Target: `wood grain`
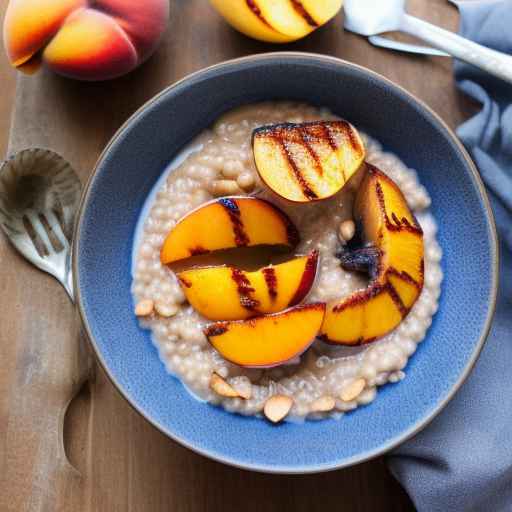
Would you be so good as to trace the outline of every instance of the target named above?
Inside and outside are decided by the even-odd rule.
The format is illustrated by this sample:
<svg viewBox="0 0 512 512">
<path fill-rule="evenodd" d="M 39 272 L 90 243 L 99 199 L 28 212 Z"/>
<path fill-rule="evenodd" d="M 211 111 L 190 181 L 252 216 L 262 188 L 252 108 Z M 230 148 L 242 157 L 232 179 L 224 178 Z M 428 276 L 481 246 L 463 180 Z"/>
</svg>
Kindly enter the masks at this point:
<svg viewBox="0 0 512 512">
<path fill-rule="evenodd" d="M 412 504 L 388 472 L 382 458 L 346 470 L 311 476 L 274 476 L 241 471 L 203 458 L 170 441 L 144 421 L 118 394 L 102 372 L 98 369 L 95 380 L 84 388 L 68 411 L 65 433 L 68 456 L 82 474 L 71 487 L 55 488 L 56 510 L 91 511 L 279 511 L 284 510 L 307 511 L 340 508 L 346 511 L 405 511 L 413 509 Z M 307 51 L 332 55 L 364 65 L 399 83 L 421 98 L 453 127 L 469 116 L 474 107 L 454 89 L 450 59 L 407 56 L 371 47 L 363 38 L 342 31 L 342 13 L 327 26 L 300 42 L 278 47 L 250 40 L 228 27 L 204 0 L 177 0 L 172 2 L 173 21 L 160 49 L 154 57 L 137 71 L 121 79 L 101 84 L 77 83 L 43 72 L 34 77 L 19 77 L 9 150 L 31 145 L 41 145 L 54 149 L 70 160 L 85 181 L 101 150 L 115 131 L 132 112 L 165 86 L 193 71 L 225 59 L 279 49 Z M 28 433 L 19 433 L 26 441 L 23 451 L 13 449 L 7 438 L 10 411 L 16 400 L 17 379 L 29 369 L 38 353 L 26 353 L 26 346 L 34 346 L 34 339 L 44 343 L 64 343 L 77 333 L 71 305 L 57 283 L 29 266 L 0 238 L 0 290 L 0 438 L 0 510 L 15 511 L 42 510 L 32 499 L 36 492 L 19 484 L 32 481 L 29 462 L 34 457 L 37 443 Z M 445 0 L 415 0 L 408 3 L 412 12 L 452 30 L 456 29 L 457 13 Z M 13 91 L 13 74 L 2 60 L 0 66 L 3 90 L 0 99 L 0 131 L 4 141 Z"/>
</svg>

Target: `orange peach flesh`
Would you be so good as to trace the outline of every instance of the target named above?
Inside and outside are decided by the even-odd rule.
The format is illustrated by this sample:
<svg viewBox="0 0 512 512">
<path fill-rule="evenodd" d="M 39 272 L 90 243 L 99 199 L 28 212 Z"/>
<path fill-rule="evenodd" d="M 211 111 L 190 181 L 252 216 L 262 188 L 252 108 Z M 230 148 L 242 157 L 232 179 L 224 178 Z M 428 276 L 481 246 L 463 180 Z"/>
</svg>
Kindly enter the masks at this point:
<svg viewBox="0 0 512 512">
<path fill-rule="evenodd" d="M 51 2 L 51 6 L 43 6 L 41 0 L 10 0 L 4 20 L 4 43 L 10 61 L 13 66 L 19 67 L 29 60 L 44 47 L 47 42 L 59 29 L 71 12 L 87 5 L 87 0 L 61 0 Z"/>
<path fill-rule="evenodd" d="M 340 10 L 343 0 L 295 0 L 276 2 L 272 0 L 210 0 L 210 2 L 225 19 L 231 25 L 242 33 L 259 40 L 276 43 L 290 42 L 306 36 L 320 26 L 328 22 Z"/>
<path fill-rule="evenodd" d="M 163 264 L 169 264 L 195 255 L 204 254 L 223 249 L 264 245 L 278 245 L 293 248 L 298 244 L 299 240 L 298 232 L 289 219 L 283 212 L 269 202 L 251 197 L 225 197 L 207 203 L 183 217 L 170 232 L 163 245 L 161 253 L 161 260 Z"/>
<path fill-rule="evenodd" d="M 355 293 L 339 302 L 328 305 L 326 316 L 321 330 L 322 338 L 333 343 L 348 345 L 369 343 L 387 334 L 397 327 L 409 311 L 418 298 L 423 286 L 423 238 L 422 231 L 398 186 L 388 177 L 376 168 L 368 165 L 368 170 L 359 189 L 354 208 L 354 216 L 362 227 L 364 240 L 370 245 L 378 249 L 379 257 L 379 268 L 376 276 L 367 289 Z"/>
<path fill-rule="evenodd" d="M 86 0 L 53 0 L 47 3 L 36 0 L 10 0 L 4 22 L 4 44 L 11 64 L 23 72 L 32 73 L 43 63 L 63 75 L 84 80 L 102 80 L 117 77 L 132 70 L 154 51 L 166 26 L 169 15 L 169 2 L 165 0 L 100 0 L 91 3 Z"/>
<path fill-rule="evenodd" d="M 134 68 L 137 63 L 137 53 L 132 43 L 113 18 L 92 9 L 83 9 L 72 14 L 64 25 L 46 47 L 43 53 L 43 59 L 49 64 L 51 68 L 63 75 L 84 79 L 90 76 L 97 76 L 103 70 L 109 67 L 109 74 L 103 78 L 112 78 Z"/>
<path fill-rule="evenodd" d="M 212 346 L 227 360 L 241 366 L 258 368 L 278 366 L 303 353 L 312 343 L 322 323 L 325 312 L 325 304 L 315 303 L 314 304 L 300 305 L 279 313 L 261 316 L 246 320 L 227 322 L 219 322 L 206 327 L 205 333 Z"/>
<path fill-rule="evenodd" d="M 261 178 L 268 187 L 280 196 L 291 201 L 302 202 L 314 201 L 327 198 L 338 192 L 359 168 L 365 157 L 365 151 L 363 143 L 355 128 L 345 121 L 331 121 L 313 122 L 298 124 L 287 123 L 260 127 L 253 132 L 253 150 L 256 167 Z"/>
<path fill-rule="evenodd" d="M 315 280 L 318 264 L 318 252 L 314 251 L 308 256 L 299 257 L 274 266 L 269 266 L 253 272 L 248 272 L 232 267 L 223 266 L 193 269 L 178 273 L 180 283 L 189 303 L 203 316 L 211 320 L 243 320 L 261 314 L 276 313 L 301 302 L 309 292 Z"/>
</svg>

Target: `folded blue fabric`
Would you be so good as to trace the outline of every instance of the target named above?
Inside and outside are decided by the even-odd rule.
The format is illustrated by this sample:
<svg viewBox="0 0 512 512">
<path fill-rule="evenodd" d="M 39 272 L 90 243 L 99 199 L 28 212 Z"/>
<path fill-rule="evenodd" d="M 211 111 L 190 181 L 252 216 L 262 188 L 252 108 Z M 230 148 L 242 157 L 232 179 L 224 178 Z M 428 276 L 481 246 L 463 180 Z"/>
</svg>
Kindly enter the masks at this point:
<svg viewBox="0 0 512 512">
<path fill-rule="evenodd" d="M 458 134 L 476 162 L 491 198 L 500 237 L 500 289 L 495 320 L 485 348 L 471 376 L 450 404 L 429 427 L 391 454 L 388 460 L 393 473 L 406 489 L 419 511 L 436 512 L 497 511 L 512 511 L 512 86 L 467 64 L 456 62 L 454 66 L 458 87 L 482 105 L 482 111 L 459 127 Z M 474 0 L 457 3 L 461 14 L 460 32 L 464 37 L 512 55 L 512 0 Z"/>
</svg>

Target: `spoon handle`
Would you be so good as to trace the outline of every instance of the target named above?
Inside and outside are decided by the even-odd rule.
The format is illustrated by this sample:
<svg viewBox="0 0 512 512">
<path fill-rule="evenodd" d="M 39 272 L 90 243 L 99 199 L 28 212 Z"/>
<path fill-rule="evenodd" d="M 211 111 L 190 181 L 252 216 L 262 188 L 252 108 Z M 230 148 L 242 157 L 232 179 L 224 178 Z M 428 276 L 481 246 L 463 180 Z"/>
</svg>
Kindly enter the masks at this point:
<svg viewBox="0 0 512 512">
<path fill-rule="evenodd" d="M 399 29 L 425 41 L 437 48 L 444 51 L 461 60 L 478 67 L 499 78 L 509 83 L 512 83 L 512 56 L 485 47 L 451 32 L 412 16 L 406 14 L 402 17 Z"/>
</svg>

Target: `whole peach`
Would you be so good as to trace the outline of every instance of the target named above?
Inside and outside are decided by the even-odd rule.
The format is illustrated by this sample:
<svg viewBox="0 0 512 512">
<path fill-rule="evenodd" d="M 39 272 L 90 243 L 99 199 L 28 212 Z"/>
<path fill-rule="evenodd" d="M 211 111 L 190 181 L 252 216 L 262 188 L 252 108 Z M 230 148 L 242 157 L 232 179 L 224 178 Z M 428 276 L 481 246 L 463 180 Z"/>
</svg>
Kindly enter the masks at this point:
<svg viewBox="0 0 512 512">
<path fill-rule="evenodd" d="M 111 79 L 132 71 L 152 54 L 157 47 L 169 19 L 169 0 L 50 0 L 43 2 L 39 0 L 10 0 L 4 22 L 4 43 L 9 60 L 13 66 L 29 73 L 38 68 L 41 61 L 58 73 L 71 78 L 93 81 Z"/>
</svg>

